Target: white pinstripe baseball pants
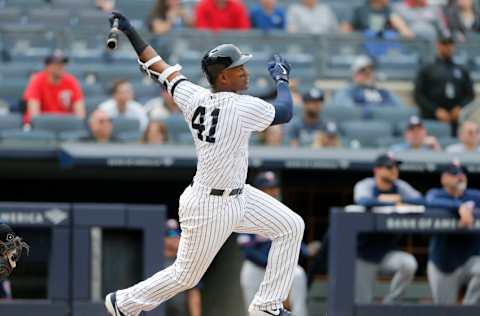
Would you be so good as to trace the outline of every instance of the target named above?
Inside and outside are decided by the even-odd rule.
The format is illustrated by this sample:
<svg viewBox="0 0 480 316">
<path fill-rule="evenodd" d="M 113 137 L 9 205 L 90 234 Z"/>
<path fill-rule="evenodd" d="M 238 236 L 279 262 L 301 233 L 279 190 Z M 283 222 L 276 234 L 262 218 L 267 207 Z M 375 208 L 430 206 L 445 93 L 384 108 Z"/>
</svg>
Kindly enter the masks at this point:
<svg viewBox="0 0 480 316">
<path fill-rule="evenodd" d="M 251 186 L 246 185 L 242 194 L 228 197 L 208 195 L 210 190 L 196 183 L 186 188 L 180 198 L 179 215 L 182 232 L 176 261 L 173 265 L 157 273 L 151 277 L 129 288 L 117 291 L 117 303 L 121 311 L 128 316 L 137 316 L 143 311 L 149 311 L 178 293 L 194 287 L 200 280 L 219 250 L 232 232 L 238 232 L 258 234 L 273 239 L 264 279 L 261 284 L 249 309 L 256 310 L 282 308 L 282 303 L 287 297 L 292 283 L 294 270 L 297 264 L 304 228 L 303 219 L 276 199 Z"/>
</svg>

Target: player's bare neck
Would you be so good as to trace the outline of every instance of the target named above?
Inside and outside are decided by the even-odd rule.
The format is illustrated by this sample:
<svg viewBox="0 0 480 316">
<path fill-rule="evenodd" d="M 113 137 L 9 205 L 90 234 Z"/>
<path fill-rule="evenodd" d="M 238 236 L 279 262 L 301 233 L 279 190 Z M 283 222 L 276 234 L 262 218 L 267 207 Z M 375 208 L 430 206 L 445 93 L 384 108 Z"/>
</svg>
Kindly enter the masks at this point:
<svg viewBox="0 0 480 316">
<path fill-rule="evenodd" d="M 239 92 L 231 88 L 223 86 L 223 87 L 220 85 L 216 85 L 218 86 L 212 86 L 212 90 L 214 93 L 225 92 L 231 92 L 235 93 Z"/>
</svg>

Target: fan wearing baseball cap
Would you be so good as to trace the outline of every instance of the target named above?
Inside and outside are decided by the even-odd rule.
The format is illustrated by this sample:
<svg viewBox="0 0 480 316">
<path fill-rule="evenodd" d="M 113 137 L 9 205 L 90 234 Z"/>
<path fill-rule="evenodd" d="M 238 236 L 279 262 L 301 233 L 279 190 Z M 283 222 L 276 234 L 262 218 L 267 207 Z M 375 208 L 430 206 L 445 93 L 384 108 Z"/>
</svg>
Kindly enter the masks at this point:
<svg viewBox="0 0 480 316">
<path fill-rule="evenodd" d="M 302 96 L 303 104 L 303 116 L 294 118 L 289 125 L 288 134 L 289 143 L 293 146 L 311 146 L 314 141 L 315 133 L 322 130 L 324 122 L 321 117 L 321 112 L 325 98 L 325 94 L 323 90 L 318 88 L 312 88 Z"/>
<path fill-rule="evenodd" d="M 428 135 L 428 133 L 424 125 L 422 120 L 418 116 L 414 115 L 409 117 L 404 133 L 404 142 L 402 143 L 396 144 L 391 147 L 391 151 L 416 150 L 441 150 L 441 146 L 439 144 L 437 139 L 433 136 Z"/>
<path fill-rule="evenodd" d="M 427 272 L 434 303 L 441 304 L 451 304 L 456 303 L 459 289 L 466 284 L 467 290 L 463 299 L 463 304 L 480 304 L 480 236 L 476 234 L 440 234 L 432 236 L 430 242 Z M 459 161 L 453 161 L 444 168 L 440 179 L 442 187 L 430 189 L 426 195 L 426 202 L 429 207 L 445 209 L 454 216 L 458 217 L 460 225 L 467 228 L 474 224 L 474 210 L 480 206 L 480 190 L 468 188 L 468 176 Z"/>
<path fill-rule="evenodd" d="M 361 55 L 356 58 L 351 66 L 352 78 L 352 84 L 344 88 L 339 90 L 335 93 L 332 101 L 334 105 L 341 106 L 361 107 L 364 111 L 364 115 L 368 116 L 372 108 L 388 106 L 405 106 L 398 96 L 388 90 L 378 87 L 376 81 L 375 63 L 369 56 Z"/>
<path fill-rule="evenodd" d="M 382 300 L 386 303 L 391 303 L 399 301 L 406 288 L 412 281 L 418 265 L 414 256 L 406 252 L 398 250 L 399 246 L 399 236 L 391 234 L 362 234 L 358 237 L 355 279 L 355 299 L 357 303 L 372 303 L 374 288 L 377 273 L 382 272 L 393 274 L 390 290 Z M 373 171 L 374 176 L 357 182 L 354 188 L 354 202 L 367 208 L 381 206 L 410 205 L 424 205 L 424 200 L 421 194 L 409 184 L 399 178 L 399 163 L 391 153 L 386 153 L 378 156 L 375 161 Z"/>
<path fill-rule="evenodd" d="M 60 50 L 56 49 L 49 55 L 45 59 L 45 66 L 43 70 L 33 74 L 24 92 L 23 99 L 26 104 L 26 109 L 24 119 L 24 123 L 29 123 L 32 117 L 42 114 L 52 114 L 75 115 L 84 120 L 86 114 L 83 93 L 80 85 L 77 79 L 71 74 L 65 71 L 65 66 L 69 60 L 67 56 Z"/>
</svg>

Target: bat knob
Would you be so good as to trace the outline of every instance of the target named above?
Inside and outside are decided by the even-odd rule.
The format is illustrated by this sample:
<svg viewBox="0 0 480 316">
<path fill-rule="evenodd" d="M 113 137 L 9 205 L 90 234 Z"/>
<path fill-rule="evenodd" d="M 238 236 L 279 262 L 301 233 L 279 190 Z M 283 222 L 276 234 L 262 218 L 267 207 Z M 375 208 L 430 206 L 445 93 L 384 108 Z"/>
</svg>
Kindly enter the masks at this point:
<svg viewBox="0 0 480 316">
<path fill-rule="evenodd" d="M 115 38 L 109 38 L 107 41 L 107 47 L 111 50 L 113 50 L 117 48 L 117 39 Z"/>
</svg>

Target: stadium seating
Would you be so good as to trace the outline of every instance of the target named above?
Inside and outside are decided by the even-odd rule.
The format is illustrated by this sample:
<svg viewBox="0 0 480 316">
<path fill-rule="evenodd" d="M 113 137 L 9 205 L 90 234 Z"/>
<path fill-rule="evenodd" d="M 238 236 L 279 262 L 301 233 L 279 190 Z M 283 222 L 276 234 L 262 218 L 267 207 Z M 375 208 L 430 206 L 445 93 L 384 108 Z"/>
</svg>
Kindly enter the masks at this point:
<svg viewBox="0 0 480 316">
<path fill-rule="evenodd" d="M 345 121 L 356 120 L 361 120 L 363 112 L 361 108 L 355 107 L 344 106 L 334 105 L 326 105 L 322 111 L 321 115 L 324 120 L 330 120 L 334 121 L 338 123 Z"/>
<path fill-rule="evenodd" d="M 20 129 L 22 126 L 22 115 L 15 113 L 11 113 L 13 114 L 1 115 L 0 116 L 0 131 Z"/>
<path fill-rule="evenodd" d="M 360 144 L 361 147 L 377 147 L 378 137 L 381 136 L 393 136 L 393 127 L 389 124 L 385 122 L 381 121 L 375 121 L 371 120 L 367 121 L 361 120 L 359 121 L 349 121 L 345 122 L 340 125 L 340 130 L 343 136 L 344 136 L 351 140 L 357 140 Z"/>
<path fill-rule="evenodd" d="M 32 118 L 31 122 L 34 132 L 39 130 L 52 132 L 58 140 L 78 140 L 85 139 L 88 135 L 84 123 L 84 121 L 77 117 L 72 115 L 40 115 Z"/>
<path fill-rule="evenodd" d="M 19 144 L 23 144 L 31 146 L 38 146 L 51 145 L 55 143 L 56 139 L 55 135 L 53 132 L 38 130 L 39 131 L 8 130 L 0 132 L 0 137 L 2 144 L 10 144 L 14 145 Z"/>
<path fill-rule="evenodd" d="M 167 129 L 168 133 L 168 143 L 184 143 L 188 141 L 188 136 L 190 139 L 190 143 L 192 137 L 185 120 L 181 114 L 174 114 L 169 117 L 163 121 Z"/>
<path fill-rule="evenodd" d="M 121 117 L 117 117 L 112 119 L 113 130 L 112 133 L 112 138 L 117 141 L 122 142 L 137 142 L 142 136 L 140 130 L 140 124 L 138 120 Z"/>
<path fill-rule="evenodd" d="M 397 122 L 406 122 L 411 115 L 417 114 L 417 108 L 413 107 L 379 107 L 371 109 L 370 114 L 371 119 L 376 120 L 383 121 L 388 123 L 395 127 L 394 132 L 397 135 L 401 135 L 403 132 L 403 128 L 402 130 L 398 130 Z"/>
</svg>

